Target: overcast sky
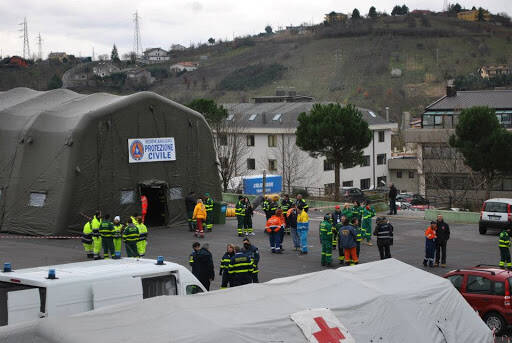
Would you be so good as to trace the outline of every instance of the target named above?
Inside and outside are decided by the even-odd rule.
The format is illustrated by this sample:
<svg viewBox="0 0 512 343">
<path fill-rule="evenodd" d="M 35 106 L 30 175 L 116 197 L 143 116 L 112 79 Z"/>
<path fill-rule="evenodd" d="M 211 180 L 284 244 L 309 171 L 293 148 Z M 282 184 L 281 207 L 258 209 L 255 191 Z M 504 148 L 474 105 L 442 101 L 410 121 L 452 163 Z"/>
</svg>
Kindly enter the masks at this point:
<svg viewBox="0 0 512 343">
<path fill-rule="evenodd" d="M 43 55 L 47 55 L 50 51 L 63 51 L 75 55 L 90 56 L 94 47 L 96 55 L 110 52 L 113 43 L 116 43 L 121 54 L 132 51 L 134 31 L 133 15 L 137 9 L 141 18 L 140 26 L 143 48 L 158 47 L 168 49 L 171 44 L 179 43 L 186 46 L 193 42 L 205 42 L 209 37 L 231 39 L 235 36 L 260 33 L 268 23 L 274 28 L 292 24 L 296 25 L 305 22 L 320 23 L 323 19 L 323 15 L 333 10 L 348 13 L 356 7 L 365 15 L 373 4 L 378 10 L 390 13 L 395 4 L 405 2 L 394 0 L 208 0 L 86 0 L 0 0 L 0 52 L 1 56 L 12 55 L 21 55 L 23 47 L 19 24 L 26 16 L 28 24 L 29 40 L 31 52 L 37 53 L 36 36 L 40 33 L 43 40 Z M 512 0 L 458 0 L 464 7 L 481 6 L 494 13 L 502 11 L 512 15 Z M 427 9 L 439 11 L 443 8 L 444 0 L 409 0 L 404 3 L 411 9 Z"/>
</svg>

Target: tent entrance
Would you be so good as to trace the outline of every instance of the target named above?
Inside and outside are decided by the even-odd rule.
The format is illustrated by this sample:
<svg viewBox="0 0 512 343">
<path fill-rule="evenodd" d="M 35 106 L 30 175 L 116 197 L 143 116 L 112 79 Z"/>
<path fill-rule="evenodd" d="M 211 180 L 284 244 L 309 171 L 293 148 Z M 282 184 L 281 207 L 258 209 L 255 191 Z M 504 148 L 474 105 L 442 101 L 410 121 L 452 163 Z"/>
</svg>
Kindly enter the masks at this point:
<svg viewBox="0 0 512 343">
<path fill-rule="evenodd" d="M 148 200 L 148 204 L 147 213 L 145 219 L 145 224 L 148 226 L 164 226 L 168 223 L 167 190 L 167 186 L 163 184 L 148 185 L 140 184 L 140 194 L 146 196 Z"/>
</svg>

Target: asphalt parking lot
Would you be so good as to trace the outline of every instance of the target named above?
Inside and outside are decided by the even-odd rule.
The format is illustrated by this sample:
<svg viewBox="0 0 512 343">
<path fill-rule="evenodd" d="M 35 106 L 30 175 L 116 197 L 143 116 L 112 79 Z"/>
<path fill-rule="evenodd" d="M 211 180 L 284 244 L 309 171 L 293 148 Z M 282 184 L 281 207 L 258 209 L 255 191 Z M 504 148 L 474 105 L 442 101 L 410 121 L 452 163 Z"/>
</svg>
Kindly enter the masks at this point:
<svg viewBox="0 0 512 343">
<path fill-rule="evenodd" d="M 309 235 L 309 254 L 300 256 L 294 251 L 290 235 L 285 238 L 283 255 L 270 254 L 268 238 L 263 232 L 264 216 L 254 214 L 254 226 L 256 235 L 250 237 L 253 244 L 260 248 L 261 255 L 260 268 L 260 281 L 266 281 L 275 278 L 317 271 L 325 268 L 320 265 L 320 249 L 318 227 L 323 214 L 312 211 Z M 82 261 L 86 259 L 79 239 L 0 238 L 0 262 L 11 262 L 14 269 Z M 478 264 L 497 264 L 499 260 L 499 253 L 497 245 L 497 232 L 491 232 L 483 236 L 479 234 L 476 225 L 458 224 L 451 224 L 451 238 L 448 243 L 448 268 L 426 268 L 430 272 L 441 275 L 452 269 L 471 266 Z M 423 233 L 429 223 L 421 218 L 395 217 L 391 215 L 390 219 L 395 229 L 395 237 L 391 252 L 393 257 L 412 265 L 422 268 L 425 241 Z M 185 225 L 171 228 L 149 228 L 149 239 L 147 257 L 152 258 L 162 255 L 168 260 L 188 266 L 188 257 L 192 249 L 191 245 L 196 240 Z M 219 261 L 224 252 L 227 243 L 241 244 L 241 240 L 236 234 L 236 221 L 229 217 L 225 225 L 215 225 L 212 233 L 208 233 L 205 238 L 199 241 L 209 243 L 214 259 L 216 274 L 218 275 Z M 379 256 L 376 245 L 370 247 L 363 244 L 361 249 L 360 263 L 378 260 Z M 211 289 L 220 288 L 220 278 L 216 277 Z M 334 259 L 333 268 L 337 267 L 337 251 L 332 254 Z"/>
</svg>

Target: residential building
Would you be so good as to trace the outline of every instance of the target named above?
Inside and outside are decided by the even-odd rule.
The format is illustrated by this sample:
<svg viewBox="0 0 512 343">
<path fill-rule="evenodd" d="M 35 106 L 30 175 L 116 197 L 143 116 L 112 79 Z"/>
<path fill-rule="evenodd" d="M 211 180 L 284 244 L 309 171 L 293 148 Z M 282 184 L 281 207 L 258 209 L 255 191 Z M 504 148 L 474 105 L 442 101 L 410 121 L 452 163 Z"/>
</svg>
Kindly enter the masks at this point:
<svg viewBox="0 0 512 343">
<path fill-rule="evenodd" d="M 171 44 L 170 50 L 173 51 L 182 51 L 186 50 L 186 47 L 180 44 L 173 44 L 172 46 Z"/>
<path fill-rule="evenodd" d="M 99 77 L 108 77 L 112 75 L 113 73 L 117 73 L 121 71 L 121 69 L 109 61 L 98 62 L 95 66 L 93 66 L 93 74 Z"/>
<path fill-rule="evenodd" d="M 478 21 L 478 16 L 479 10 L 478 9 L 474 10 L 465 11 L 457 13 L 457 18 L 461 20 L 475 22 L 473 21 Z M 484 18 L 485 21 L 489 21 L 491 18 L 491 16 L 489 12 L 485 10 L 483 10 L 483 14 Z"/>
<path fill-rule="evenodd" d="M 453 148 L 449 144 L 449 137 L 454 133 L 458 120 L 459 115 L 462 110 L 476 106 L 487 106 L 496 110 L 496 114 L 501 124 L 508 129 L 512 129 L 512 90 L 457 91 L 451 85 L 447 87 L 447 94 L 432 104 L 426 107 L 421 119 L 421 128 L 412 128 L 405 130 L 405 143 L 416 145 L 418 176 L 418 187 L 419 193 L 427 197 L 438 198 L 439 202 L 447 203 L 455 198 L 470 203 L 478 203 L 484 200 L 485 195 L 480 176 L 464 165 L 462 156 Z M 505 177 L 497 182 L 492 193 L 492 197 L 512 197 L 512 177 Z"/>
<path fill-rule="evenodd" d="M 147 63 L 162 63 L 170 60 L 169 52 L 163 49 L 159 48 L 151 48 L 144 51 L 144 61 Z"/>
<path fill-rule="evenodd" d="M 324 15 L 324 21 L 329 24 L 333 24 L 340 23 L 344 22 L 348 20 L 348 15 L 347 15 L 343 13 L 334 12 L 334 11 Z"/>
<path fill-rule="evenodd" d="M 508 75 L 512 74 L 511 68 L 507 65 L 503 64 L 499 65 L 496 65 L 482 66 L 479 71 L 481 77 L 489 79 L 490 78 L 494 78 L 498 76 L 504 75 Z"/>
<path fill-rule="evenodd" d="M 68 55 L 64 52 L 50 52 L 48 56 L 48 59 L 51 61 L 57 61 L 61 63 L 67 62 L 69 60 Z"/>
<path fill-rule="evenodd" d="M 170 71 L 176 72 L 187 71 L 194 71 L 198 69 L 199 63 L 195 62 L 180 62 L 170 66 Z"/>
<path fill-rule="evenodd" d="M 154 83 L 155 79 L 148 70 L 141 68 L 131 68 L 129 69 L 122 70 L 122 72 L 126 73 L 126 84 L 130 87 L 135 88 L 139 86 L 148 86 Z"/>
<path fill-rule="evenodd" d="M 229 113 L 227 121 L 236 121 L 236 130 L 246 136 L 246 143 L 244 147 L 245 157 L 236 173 L 238 175 L 248 175 L 261 174 L 264 169 L 269 174 L 282 174 L 285 188 L 289 185 L 293 188 L 307 188 L 322 194 L 331 193 L 334 188 L 334 164 L 324 157 L 313 158 L 308 153 L 299 149 L 295 144 L 296 137 L 295 132 L 298 125 L 298 117 L 300 113 L 310 111 L 316 102 L 310 101 L 287 101 L 286 97 L 279 95 L 274 97 L 258 97 L 258 102 L 223 104 Z M 384 186 L 388 179 L 388 169 L 387 162 L 391 155 L 391 139 L 392 129 L 397 129 L 397 124 L 388 122 L 371 110 L 359 108 L 364 118 L 369 124 L 373 139 L 369 146 L 363 150 L 364 159 L 361 165 L 351 166 L 342 166 L 340 185 L 346 187 L 357 187 L 363 189 L 375 188 L 375 185 Z"/>
<path fill-rule="evenodd" d="M 401 192 L 404 192 L 416 194 L 419 192 L 418 167 L 418 162 L 416 152 L 412 151 L 413 152 L 408 152 L 392 153 L 392 155 L 388 162 L 389 176 L 389 182 L 394 184 L 397 189 Z"/>
<path fill-rule="evenodd" d="M 414 9 L 416 10 L 411 11 L 410 14 L 415 15 L 430 15 L 435 14 L 432 11 L 428 10 Z"/>
<path fill-rule="evenodd" d="M 1 60 L 0 63 L 0 67 L 28 67 L 31 63 L 30 61 L 23 58 L 19 56 L 14 56 L 10 57 L 7 57 Z"/>
</svg>

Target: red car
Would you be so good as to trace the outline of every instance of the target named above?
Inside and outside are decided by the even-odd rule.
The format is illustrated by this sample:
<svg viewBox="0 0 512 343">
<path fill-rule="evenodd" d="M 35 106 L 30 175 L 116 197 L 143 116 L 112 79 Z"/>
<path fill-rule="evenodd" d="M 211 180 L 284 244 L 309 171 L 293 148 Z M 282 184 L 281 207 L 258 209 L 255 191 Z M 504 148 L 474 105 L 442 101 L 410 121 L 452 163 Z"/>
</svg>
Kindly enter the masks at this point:
<svg viewBox="0 0 512 343">
<path fill-rule="evenodd" d="M 465 269 L 459 269 L 451 271 L 443 276 L 445 278 L 451 281 L 470 305 L 476 310 L 487 325 L 498 335 L 503 333 L 512 322 L 511 292 L 512 280 L 512 271 L 502 269 L 498 266 L 482 265 L 477 266 Z"/>
</svg>

